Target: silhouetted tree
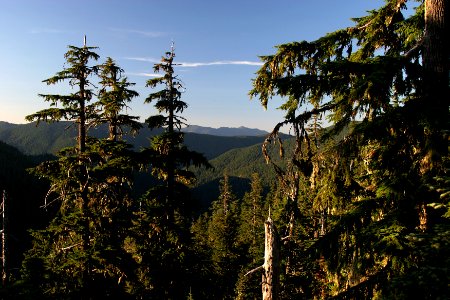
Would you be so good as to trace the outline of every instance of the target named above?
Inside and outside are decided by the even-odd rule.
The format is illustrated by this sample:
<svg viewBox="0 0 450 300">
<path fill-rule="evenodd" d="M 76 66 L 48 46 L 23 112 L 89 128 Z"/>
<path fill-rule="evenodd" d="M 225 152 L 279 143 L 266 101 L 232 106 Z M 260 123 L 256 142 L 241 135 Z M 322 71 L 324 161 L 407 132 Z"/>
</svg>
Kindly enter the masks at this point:
<svg viewBox="0 0 450 300">
<path fill-rule="evenodd" d="M 50 85 L 66 80 L 77 89 L 75 93 L 68 95 L 42 95 L 54 108 L 43 110 L 29 116 L 26 120 L 49 121 L 70 120 L 78 125 L 78 142 L 76 147 L 65 148 L 59 152 L 56 160 L 44 162 L 31 171 L 36 175 L 49 181 L 51 186 L 46 198 L 45 208 L 55 201 L 59 207 L 57 214 L 46 229 L 33 231 L 33 245 L 26 255 L 23 271 L 25 280 L 31 283 L 36 279 L 36 273 L 41 271 L 43 280 L 39 280 L 41 294 L 56 297 L 79 297 L 89 299 L 107 297 L 113 295 L 125 295 L 125 283 L 133 273 L 129 271 L 133 264 L 131 257 L 123 248 L 131 216 L 131 203 L 130 194 L 132 174 L 132 153 L 128 144 L 117 140 L 112 131 L 111 140 L 87 137 L 88 124 L 106 117 L 107 113 L 97 111 L 94 105 L 88 105 L 94 94 L 90 80 L 90 76 L 97 74 L 98 66 L 88 66 L 91 59 L 98 59 L 98 55 L 91 51 L 96 48 L 85 46 L 81 48 L 69 46 L 69 50 L 65 55 L 68 67 L 51 78 L 44 81 Z M 121 103 L 130 99 L 128 95 L 136 95 L 129 89 L 126 94 L 115 95 L 114 101 Z M 110 117 L 107 122 L 116 122 L 111 115 L 113 108 L 105 106 Z M 104 90 L 100 93 L 104 105 L 107 97 Z M 113 113 L 117 116 L 121 108 L 120 104 Z M 106 76 L 104 71 L 102 84 L 105 84 Z"/>
<path fill-rule="evenodd" d="M 190 219 L 192 206 L 188 185 L 193 183 L 195 179 L 193 172 L 189 170 L 189 166 L 210 166 L 202 154 L 187 149 L 183 142 L 183 134 L 180 130 L 185 119 L 179 115 L 188 105 L 180 99 L 184 89 L 181 82 L 174 73 L 174 61 L 175 54 L 173 46 L 171 51 L 166 53 L 159 63 L 154 66 L 154 72 L 161 72 L 163 76 L 148 80 L 147 85 L 153 88 L 162 85 L 163 89 L 150 94 L 144 102 L 153 103 L 160 114 L 148 118 L 146 122 L 151 129 L 158 128 L 164 129 L 162 133 L 151 138 L 151 146 L 142 151 L 142 165 L 156 178 L 156 184 L 149 189 L 142 199 L 142 204 L 135 226 L 135 233 L 136 249 L 141 261 L 138 275 L 141 280 L 141 285 L 137 288 L 139 293 L 146 297 L 161 298 L 179 298 L 186 297 L 189 293 L 190 271 L 192 262 L 188 259 L 191 255 L 190 246 Z"/>
</svg>

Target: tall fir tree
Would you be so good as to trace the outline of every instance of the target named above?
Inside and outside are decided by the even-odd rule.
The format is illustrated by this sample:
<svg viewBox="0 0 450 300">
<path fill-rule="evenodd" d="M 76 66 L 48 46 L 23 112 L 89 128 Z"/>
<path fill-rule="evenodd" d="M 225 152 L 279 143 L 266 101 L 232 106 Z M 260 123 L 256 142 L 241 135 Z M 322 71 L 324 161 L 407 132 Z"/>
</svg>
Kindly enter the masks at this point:
<svg viewBox="0 0 450 300">
<path fill-rule="evenodd" d="M 240 208 L 240 217 L 239 238 L 241 243 L 248 245 L 248 251 L 250 259 L 252 263 L 260 262 L 263 257 L 264 253 L 261 242 L 264 238 L 264 226 L 265 216 L 269 213 L 263 211 L 264 207 L 263 194 L 263 188 L 260 177 L 258 173 L 252 173 L 250 191 L 244 195 Z"/>
<path fill-rule="evenodd" d="M 101 88 L 98 94 L 99 101 L 93 105 L 100 112 L 96 115 L 98 119 L 94 123 L 108 123 L 109 139 L 115 141 L 119 139 L 123 136 L 125 126 L 129 127 L 130 133 L 136 133 L 142 126 L 140 122 L 138 122 L 139 117 L 135 116 L 131 116 L 122 112 L 126 109 L 130 109 L 127 105 L 131 100 L 139 95 L 136 91 L 129 89 L 136 84 L 128 82 L 127 78 L 122 76 L 123 70 L 116 64 L 112 58 L 108 57 L 105 63 L 99 66 L 98 65 Z"/>
<path fill-rule="evenodd" d="M 261 57 L 265 64 L 258 72 L 250 95 L 257 97 L 265 107 L 273 95 L 280 95 L 287 101 L 280 107 L 286 111 L 285 120 L 276 125 L 268 141 L 276 140 L 279 130 L 284 126 L 292 126 L 297 140 L 296 149 L 289 158 L 288 169 L 277 167 L 289 189 L 285 191 L 292 201 L 310 201 L 311 197 L 303 197 L 298 183 L 303 176 L 308 179 L 315 212 L 323 215 L 322 221 L 316 223 L 321 229 L 316 241 L 307 252 L 315 258 L 322 278 L 322 288 L 310 289 L 300 283 L 295 297 L 331 297 L 350 299 L 383 297 L 401 299 L 420 296 L 425 299 L 448 297 L 449 290 L 443 278 L 448 278 L 448 220 L 440 207 L 447 204 L 439 194 L 435 178 L 444 178 L 448 172 L 445 162 L 448 158 L 449 70 L 448 20 L 449 10 L 448 1 L 440 0 L 419 1 L 417 8 L 412 8 L 417 1 L 387 0 L 381 8 L 367 12 L 367 16 L 354 19 L 355 26 L 333 32 L 315 41 L 294 42 L 277 46 L 277 54 Z M 317 116 L 326 116 L 334 127 L 323 136 L 317 152 L 311 145 L 311 135 L 305 125 Z M 290 215 L 299 220 L 304 214 L 300 204 L 293 209 L 299 213 Z M 431 268 L 439 276 L 429 281 Z M 438 266 L 430 257 L 438 258 L 442 265 Z M 433 246 L 437 238 L 442 241 L 437 248 Z M 407 8 L 414 13 L 404 13 Z M 310 233 L 319 232 L 318 227 Z"/>
<path fill-rule="evenodd" d="M 69 46 L 69 50 L 65 55 L 68 67 L 53 77 L 44 81 L 53 84 L 69 79 L 70 85 L 79 89 L 71 95 L 41 95 L 55 107 L 27 116 L 27 120 L 48 121 L 70 120 L 78 125 L 78 135 L 77 146 L 66 148 L 60 151 L 56 160 L 44 162 L 33 170 L 34 174 L 49 181 L 51 187 L 46 199 L 46 207 L 55 202 L 58 207 L 56 215 L 46 229 L 33 232 L 33 244 L 24 261 L 24 277 L 29 283 L 39 284 L 40 293 L 46 296 L 57 297 L 71 297 L 89 299 L 103 298 L 113 295 L 126 295 L 125 288 L 126 278 L 134 274 L 129 271 L 133 261 L 130 255 L 124 251 L 123 244 L 126 234 L 125 225 L 129 220 L 131 172 L 132 170 L 130 146 L 122 142 L 113 140 L 98 140 L 87 135 L 87 125 L 100 119 L 94 104 L 89 104 L 94 94 L 90 80 L 90 76 L 97 74 L 98 66 L 88 66 L 91 59 L 98 60 L 98 55 L 92 51 L 96 48 L 85 46 L 81 48 Z M 114 99 L 120 103 L 129 99 L 120 99 L 124 95 L 119 95 Z M 41 273 L 41 279 L 37 279 L 37 272 Z"/>
<path fill-rule="evenodd" d="M 240 256 L 245 256 L 245 265 L 239 275 L 239 279 L 236 284 L 236 293 L 238 299 L 256 299 L 260 298 L 261 290 L 259 284 L 261 280 L 261 273 L 249 276 L 247 272 L 263 264 L 264 260 L 264 223 L 269 211 L 264 211 L 265 204 L 263 198 L 263 188 L 260 177 L 258 173 L 253 173 L 251 178 L 250 191 L 244 194 L 240 207 L 240 219 L 238 233 L 238 242 L 243 251 Z"/>
<path fill-rule="evenodd" d="M 245 260 L 243 250 L 238 240 L 239 232 L 238 233 L 239 225 L 240 207 L 237 199 L 233 192 L 230 184 L 228 175 L 225 174 L 220 183 L 220 194 L 217 200 L 212 203 L 210 219 L 208 223 L 207 231 L 209 240 L 209 246 L 211 249 L 211 267 L 214 268 L 216 290 L 214 292 L 213 298 L 224 299 L 235 299 L 235 287 L 240 270 L 243 266 Z"/>
<path fill-rule="evenodd" d="M 89 285 L 91 268 L 90 263 L 91 258 L 88 249 L 90 248 L 89 233 L 87 186 L 88 175 L 86 171 L 86 162 L 83 158 L 86 150 L 86 140 L 87 124 L 91 112 L 86 108 L 93 95 L 92 87 L 89 77 L 96 72 L 96 68 L 88 65 L 91 59 L 97 60 L 99 56 L 93 51 L 97 47 L 88 47 L 85 43 L 83 47 L 70 46 L 65 56 L 68 67 L 50 78 L 43 81 L 49 85 L 55 84 L 67 80 L 71 86 L 76 88 L 76 92 L 69 95 L 39 95 L 50 103 L 51 108 L 42 110 L 26 117 L 26 121 L 49 121 L 70 120 L 75 122 L 78 126 L 77 147 L 71 151 L 60 152 L 61 157 L 59 161 L 46 163 L 35 169 L 38 175 L 48 178 L 54 191 L 63 196 L 64 202 L 61 209 L 73 209 L 69 214 L 76 219 L 66 220 L 70 223 L 77 223 L 77 230 L 80 235 L 81 241 L 74 241 L 72 245 L 62 246 L 63 250 L 74 245 L 80 246 L 81 250 L 76 256 L 81 256 L 78 263 L 74 262 L 82 275 L 80 287 L 86 289 Z M 74 170 L 68 177 L 61 174 L 62 170 Z M 61 108 L 56 107 L 61 104 Z M 76 206 L 78 209 L 73 210 Z"/>
<path fill-rule="evenodd" d="M 159 135 L 152 137 L 150 147 L 142 151 L 142 164 L 156 178 L 156 184 L 146 192 L 142 200 L 142 207 L 138 214 L 136 229 L 137 254 L 140 258 L 140 268 L 137 275 L 141 278 L 142 285 L 138 287 L 140 293 L 146 297 L 165 298 L 181 298 L 189 295 L 191 262 L 190 258 L 190 219 L 192 206 L 188 185 L 195 181 L 195 175 L 189 169 L 190 165 L 199 166 L 210 166 L 204 156 L 196 152 L 188 150 L 183 143 L 184 137 L 180 130 L 185 120 L 180 114 L 186 109 L 187 105 L 181 98 L 184 87 L 174 72 L 174 62 L 175 54 L 173 45 L 171 50 L 161 59 L 161 63 L 155 64 L 154 71 L 163 75 L 147 81 L 147 86 L 155 88 L 161 85 L 162 89 L 150 94 L 144 102 L 149 103 L 154 103 L 159 114 L 150 117 L 145 121 L 151 129 L 162 128 L 163 132 Z"/>
</svg>

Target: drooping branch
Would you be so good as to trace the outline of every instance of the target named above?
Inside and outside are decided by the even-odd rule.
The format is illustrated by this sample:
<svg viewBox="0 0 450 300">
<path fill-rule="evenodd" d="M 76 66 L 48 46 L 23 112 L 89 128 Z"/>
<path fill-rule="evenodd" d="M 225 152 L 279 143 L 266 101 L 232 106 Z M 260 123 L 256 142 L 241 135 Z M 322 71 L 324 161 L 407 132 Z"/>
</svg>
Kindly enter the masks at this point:
<svg viewBox="0 0 450 300">
<path fill-rule="evenodd" d="M 272 161 L 270 156 L 267 150 L 268 145 L 274 141 L 277 141 L 279 145 L 279 152 L 281 159 L 284 155 L 283 143 L 279 136 L 279 132 L 281 128 L 287 125 L 291 124 L 295 126 L 295 124 L 299 124 L 304 129 L 304 125 L 309 120 L 315 115 L 319 115 L 335 108 L 338 104 L 329 102 L 321 107 L 312 109 L 301 114 L 292 119 L 287 119 L 277 124 L 269 135 L 264 142 L 262 147 L 262 151 L 267 164 Z M 304 133 L 304 130 L 296 130 L 296 138 L 299 138 L 301 133 Z"/>
</svg>

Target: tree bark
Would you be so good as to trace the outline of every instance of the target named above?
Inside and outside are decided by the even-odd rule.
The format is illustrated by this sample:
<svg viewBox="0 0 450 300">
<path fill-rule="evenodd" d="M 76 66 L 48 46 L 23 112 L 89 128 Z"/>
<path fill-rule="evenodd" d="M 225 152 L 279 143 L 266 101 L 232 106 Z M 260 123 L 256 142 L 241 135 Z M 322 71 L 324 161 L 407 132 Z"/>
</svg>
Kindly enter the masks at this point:
<svg viewBox="0 0 450 300">
<path fill-rule="evenodd" d="M 263 264 L 264 271 L 262 277 L 262 288 L 263 300 L 271 300 L 278 299 L 279 271 L 279 237 L 275 226 L 272 220 L 269 216 L 265 224 L 265 245 L 264 266 Z"/>
<path fill-rule="evenodd" d="M 449 101 L 449 62 L 450 54 L 448 42 L 449 36 L 448 24 L 449 8 L 448 0 L 425 0 L 425 29 L 423 47 L 423 83 L 424 105 L 427 113 L 428 125 L 432 135 L 443 129 L 448 121 Z M 437 146 L 436 150 L 446 152 L 447 148 L 447 143 L 437 144 L 434 143 L 430 146 Z"/>
<path fill-rule="evenodd" d="M 82 285 L 83 283 L 81 294 L 82 299 L 89 299 L 90 290 L 91 270 L 90 239 L 89 216 L 88 217 L 89 212 L 88 208 L 89 200 L 87 192 L 87 185 L 88 177 L 85 172 L 87 169 L 86 164 L 81 157 L 86 151 L 86 106 L 87 96 L 85 88 L 86 86 L 86 74 L 82 73 L 80 77 L 79 88 L 80 88 L 79 111 L 78 138 L 79 162 L 79 166 L 82 170 L 82 174 L 80 180 L 80 196 L 81 204 L 82 226 L 81 232 L 83 253 L 87 253 L 85 262 L 83 267 L 82 280 Z M 85 41 L 84 47 L 86 47 L 86 43 Z"/>
<path fill-rule="evenodd" d="M 2 227 L 2 283 L 4 288 L 7 285 L 8 281 L 8 274 L 7 257 L 8 253 L 7 252 L 8 248 L 7 239 L 8 216 L 7 214 L 6 195 L 6 191 L 3 191 L 2 200 L 2 219 L 3 223 Z"/>
<path fill-rule="evenodd" d="M 449 16 L 449 4 L 448 0 L 425 0 L 425 27 L 422 50 L 423 72 L 423 97 L 421 103 L 420 108 L 424 114 L 425 128 L 425 143 L 424 156 L 421 162 L 421 173 L 428 173 L 440 168 L 442 160 L 448 153 L 448 143 L 444 131 L 448 127 L 449 111 L 449 61 L 450 57 L 448 20 Z M 419 227 L 422 231 L 426 231 L 429 225 L 426 203 L 423 201 L 418 204 Z"/>
</svg>

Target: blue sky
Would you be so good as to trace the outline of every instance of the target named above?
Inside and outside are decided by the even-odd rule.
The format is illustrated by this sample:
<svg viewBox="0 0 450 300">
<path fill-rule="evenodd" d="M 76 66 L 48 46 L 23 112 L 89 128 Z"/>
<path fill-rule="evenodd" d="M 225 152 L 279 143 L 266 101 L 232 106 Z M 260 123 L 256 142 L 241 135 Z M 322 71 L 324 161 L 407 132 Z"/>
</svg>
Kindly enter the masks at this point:
<svg viewBox="0 0 450 300">
<path fill-rule="evenodd" d="M 63 69 L 65 53 L 68 45 L 82 46 L 85 33 L 89 46 L 99 46 L 100 63 L 110 56 L 124 69 L 130 82 L 136 83 L 135 89 L 141 94 L 131 105 L 130 114 L 141 116 L 142 120 L 155 113 L 152 106 L 142 102 L 152 90 L 145 88 L 145 82 L 153 72 L 153 65 L 175 42 L 176 62 L 183 64 L 175 69 L 187 89 L 182 98 L 189 106 L 184 115 L 190 124 L 214 127 L 226 126 L 231 127 L 243 126 L 269 130 L 283 118 L 283 113 L 276 109 L 281 103 L 279 98 L 270 103 L 267 111 L 263 110 L 257 99 L 250 100 L 248 94 L 251 87 L 251 80 L 260 66 L 259 55 L 268 55 L 274 53 L 276 45 L 293 41 L 313 40 L 331 31 L 352 25 L 350 18 L 363 16 L 367 10 L 376 8 L 383 4 L 381 0 L 295 0 L 278 1 L 254 0 L 226 1 L 174 0 L 170 1 L 150 0 L 80 0 L 76 1 L 56 0 L 0 0 L 0 38 L 2 42 L 0 49 L 0 120 L 16 123 L 25 123 L 24 116 L 49 107 L 37 94 L 56 93 L 71 93 L 66 85 L 46 86 L 42 81 Z"/>
</svg>

